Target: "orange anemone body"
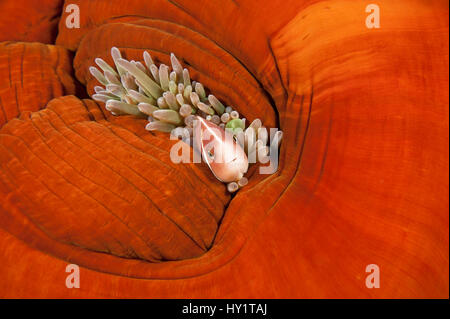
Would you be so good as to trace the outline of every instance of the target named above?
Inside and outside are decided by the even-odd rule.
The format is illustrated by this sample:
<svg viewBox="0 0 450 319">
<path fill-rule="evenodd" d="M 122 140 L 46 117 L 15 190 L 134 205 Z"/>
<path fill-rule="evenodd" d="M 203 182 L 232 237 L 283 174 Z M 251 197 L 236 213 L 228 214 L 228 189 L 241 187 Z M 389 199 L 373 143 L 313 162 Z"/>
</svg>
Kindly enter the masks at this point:
<svg viewBox="0 0 450 319">
<path fill-rule="evenodd" d="M 125 7 L 120 0 L 71 0 L 63 4 L 57 1 L 26 5 L 17 17 L 26 16 L 40 24 L 24 24 L 22 18 L 15 19 L 17 33 L 11 33 L 11 23 L 0 26 L 0 51 L 0 290 L 0 297 L 235 298 L 449 298 L 448 110 L 448 1 L 380 0 L 381 28 L 368 30 L 365 23 L 367 1 L 354 0 L 190 1 L 130 0 Z M 259 175 L 257 167 L 249 168 L 249 184 L 232 198 L 204 164 L 173 164 L 169 158 L 171 143 L 166 134 L 145 131 L 145 121 L 131 116 L 115 117 L 82 93 L 80 82 L 91 95 L 97 82 L 87 71 L 97 56 L 112 64 L 109 49 L 116 45 L 128 60 L 140 60 L 145 49 L 161 63 L 169 64 L 171 51 L 188 66 L 192 78 L 201 82 L 220 99 L 233 106 L 250 121 L 260 118 L 266 127 L 278 127 L 284 131 L 277 174 Z M 67 264 L 80 265 L 81 288 L 69 290 L 65 284 Z M 64 10 L 69 3 L 78 5 L 81 13 L 80 29 L 69 29 L 64 21 L 70 14 Z M 380 267 L 381 288 L 366 288 L 366 266 L 374 263 Z M 2 22 L 19 9 L 1 3 L 0 12 Z M 54 16 L 60 17 L 57 29 Z"/>
</svg>

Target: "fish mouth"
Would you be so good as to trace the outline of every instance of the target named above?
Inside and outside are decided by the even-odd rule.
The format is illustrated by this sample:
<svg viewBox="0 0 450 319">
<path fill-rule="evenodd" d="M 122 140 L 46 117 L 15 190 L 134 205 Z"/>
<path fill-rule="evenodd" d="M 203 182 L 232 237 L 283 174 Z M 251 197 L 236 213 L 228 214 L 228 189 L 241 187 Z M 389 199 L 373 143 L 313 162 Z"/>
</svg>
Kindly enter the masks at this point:
<svg viewBox="0 0 450 319">
<path fill-rule="evenodd" d="M 238 157 L 236 156 L 235 158 L 230 161 L 226 162 L 226 164 L 229 164 L 234 162 L 237 161 Z"/>
</svg>

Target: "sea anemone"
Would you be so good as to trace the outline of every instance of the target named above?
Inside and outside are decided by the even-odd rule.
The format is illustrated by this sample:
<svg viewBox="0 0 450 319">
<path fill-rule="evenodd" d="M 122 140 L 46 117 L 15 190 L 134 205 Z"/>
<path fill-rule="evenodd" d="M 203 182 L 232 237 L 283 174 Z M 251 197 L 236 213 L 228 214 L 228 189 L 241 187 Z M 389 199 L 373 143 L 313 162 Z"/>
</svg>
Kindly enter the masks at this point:
<svg viewBox="0 0 450 319">
<path fill-rule="evenodd" d="M 241 147 L 247 156 L 243 161 L 247 161 L 247 157 L 251 158 L 255 162 L 267 163 L 270 152 L 277 152 L 283 135 L 282 131 L 276 131 L 270 136 L 260 119 L 256 119 L 246 128 L 246 121 L 234 107 L 225 105 L 212 94 L 208 94 L 204 86 L 199 82 L 191 80 L 189 70 L 183 67 L 175 55 L 171 54 L 171 68 L 164 64 L 156 65 L 148 52 L 144 50 L 143 57 L 144 63 L 137 61 L 129 61 L 123 58 L 118 48 L 112 46 L 111 55 L 115 64 L 115 68 L 111 66 L 101 58 L 96 58 L 95 61 L 100 70 L 94 66 L 89 67 L 90 73 L 104 86 L 96 86 L 92 98 L 97 101 L 105 103 L 106 109 L 116 116 L 125 115 L 130 115 L 147 118 L 149 122 L 146 126 L 146 130 L 153 131 L 170 132 L 177 137 L 185 135 L 192 136 L 197 118 L 202 118 L 210 122 L 214 126 L 232 134 L 237 147 Z M 229 184 L 227 190 L 232 193 L 247 184 L 248 180 L 242 174 L 238 174 L 231 178 L 220 178 L 209 160 L 205 159 L 208 165 L 218 179 Z M 243 169 L 243 174 L 248 170 Z M 222 173 L 224 168 L 222 164 Z"/>
</svg>

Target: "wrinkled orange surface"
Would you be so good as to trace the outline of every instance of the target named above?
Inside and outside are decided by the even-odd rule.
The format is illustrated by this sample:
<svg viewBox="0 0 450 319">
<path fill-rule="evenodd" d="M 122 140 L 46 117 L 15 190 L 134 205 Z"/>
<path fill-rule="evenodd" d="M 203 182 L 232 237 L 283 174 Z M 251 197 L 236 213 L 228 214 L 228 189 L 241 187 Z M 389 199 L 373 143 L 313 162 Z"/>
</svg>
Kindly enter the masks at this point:
<svg viewBox="0 0 450 319">
<path fill-rule="evenodd" d="M 41 0 L 37 1 L 23 0 L 15 0 L 11 1 L 0 1 L 1 29 L 0 36 L 0 41 L 22 41 L 48 43 L 46 44 L 54 43 L 57 33 L 57 25 L 62 12 L 63 0 Z"/>
<path fill-rule="evenodd" d="M 0 25 L 2 40 L 47 42 L 47 35 L 57 31 L 56 44 L 0 42 L 0 261 L 0 297 L 296 298 L 449 298 L 448 122 L 448 1 L 377 1 L 381 9 L 381 29 L 366 29 L 365 1 L 300 1 L 296 0 L 256 1 L 131 0 L 124 7 L 119 0 L 70 0 L 81 8 L 81 29 L 66 29 L 64 8 L 60 8 L 59 29 L 17 37 L 11 34 L 11 23 Z M 204 165 L 174 165 L 169 159 L 170 142 L 165 134 L 151 134 L 143 129 L 145 121 L 129 117 L 111 117 L 102 106 L 83 96 L 76 89 L 79 81 L 91 93 L 96 82 L 87 71 L 96 56 L 111 62 L 109 47 L 117 45 L 128 59 L 139 59 L 146 49 L 160 62 L 168 63 L 168 53 L 173 52 L 189 67 L 192 76 L 250 120 L 260 117 L 268 127 L 279 126 L 284 132 L 278 173 L 264 177 L 253 170 L 249 185 L 232 198 Z M 49 3 L 47 15 L 30 4 L 22 14 L 52 27 L 55 7 Z M 81 289 L 67 289 L 65 266 L 70 262 L 81 266 Z M 366 265 L 378 264 L 381 272 L 381 289 L 366 289 Z M 9 10 L 0 11 L 3 23 Z M 23 20 L 17 19 L 17 26 L 23 29 Z"/>
</svg>

